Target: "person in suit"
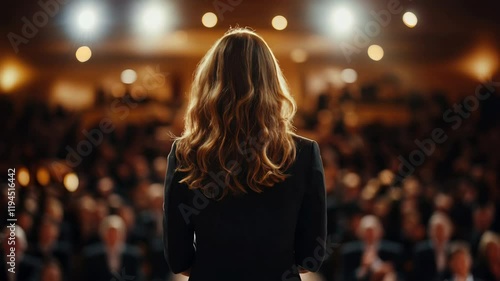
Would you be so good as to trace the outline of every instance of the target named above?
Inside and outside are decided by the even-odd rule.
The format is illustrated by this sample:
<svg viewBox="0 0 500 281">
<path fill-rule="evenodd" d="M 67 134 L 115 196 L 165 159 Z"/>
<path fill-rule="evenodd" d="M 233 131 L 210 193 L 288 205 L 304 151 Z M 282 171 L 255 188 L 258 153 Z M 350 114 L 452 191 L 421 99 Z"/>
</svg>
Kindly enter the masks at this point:
<svg viewBox="0 0 500 281">
<path fill-rule="evenodd" d="M 443 278 L 449 277 L 449 273 L 447 270 L 447 254 L 449 241 L 452 234 L 453 228 L 452 222 L 445 213 L 438 211 L 431 216 L 428 225 L 428 232 L 429 240 L 422 241 L 415 246 L 413 264 L 414 264 L 413 277 L 414 281 L 427 280 L 440 280 Z"/>
<path fill-rule="evenodd" d="M 56 258 L 63 271 L 63 280 L 69 280 L 69 276 L 71 271 L 71 246 L 65 241 L 58 240 L 60 232 L 59 224 L 50 217 L 46 216 L 42 218 L 38 233 L 38 240 L 34 247 L 29 250 L 29 254 L 42 260 L 48 259 L 53 257 Z"/>
<path fill-rule="evenodd" d="M 360 240 L 347 243 L 342 247 L 342 258 L 343 280 L 347 281 L 356 280 L 396 280 L 397 276 L 396 268 L 399 268 L 399 263 L 401 255 L 401 246 L 395 243 L 387 241 L 382 239 L 384 232 L 380 221 L 375 215 L 367 215 L 362 218 L 358 227 L 357 235 Z"/>
<path fill-rule="evenodd" d="M 110 215 L 103 220 L 100 226 L 100 234 L 102 243 L 93 244 L 85 248 L 83 252 L 83 275 L 85 281 L 107 281 L 115 279 L 120 280 L 142 280 L 140 254 L 138 249 L 125 243 L 126 239 L 126 227 L 122 218 L 116 215 Z"/>
<path fill-rule="evenodd" d="M 289 92 L 283 75 L 272 52 L 264 40 L 253 31 L 243 28 L 235 28 L 230 30 L 216 42 L 199 64 L 195 74 L 182 137 L 175 138 L 169 155 L 165 182 L 163 236 L 165 257 L 173 273 L 182 273 L 190 276 L 189 281 L 243 281 L 300 280 L 299 271 L 318 271 L 323 261 L 326 250 L 326 193 L 323 167 L 318 142 L 295 134 L 291 122 L 296 110 L 296 104 Z"/>
<path fill-rule="evenodd" d="M 467 243 L 463 242 L 455 242 L 450 245 L 449 256 L 449 268 L 452 276 L 441 280 L 450 281 L 482 281 L 481 279 L 477 278 L 473 275 L 471 271 L 472 265 L 472 259 L 469 247 Z"/>
<path fill-rule="evenodd" d="M 28 244 L 24 230 L 17 224 L 14 231 L 15 239 L 15 245 L 9 242 L 10 233 L 10 229 L 6 229 L 2 234 L 1 241 L 2 246 L 0 250 L 1 257 L 0 258 L 0 280 L 13 281 L 38 281 L 42 264 L 41 260 L 25 253 L 28 247 Z M 11 255 L 11 248 L 14 248 L 15 254 L 15 269 L 14 267 L 15 274 L 8 270 L 12 267 L 7 262 L 11 261 L 7 255 Z"/>
</svg>

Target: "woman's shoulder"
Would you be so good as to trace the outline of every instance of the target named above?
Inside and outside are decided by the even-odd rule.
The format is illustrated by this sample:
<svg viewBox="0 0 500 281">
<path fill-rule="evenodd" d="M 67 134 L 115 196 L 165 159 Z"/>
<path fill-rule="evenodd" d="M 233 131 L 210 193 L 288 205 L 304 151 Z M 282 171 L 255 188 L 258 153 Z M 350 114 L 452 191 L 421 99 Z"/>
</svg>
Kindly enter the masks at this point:
<svg viewBox="0 0 500 281">
<path fill-rule="evenodd" d="M 294 140 L 298 148 L 299 147 L 311 147 L 315 140 L 310 139 L 303 136 L 297 134 L 293 134 L 292 137 Z"/>
</svg>

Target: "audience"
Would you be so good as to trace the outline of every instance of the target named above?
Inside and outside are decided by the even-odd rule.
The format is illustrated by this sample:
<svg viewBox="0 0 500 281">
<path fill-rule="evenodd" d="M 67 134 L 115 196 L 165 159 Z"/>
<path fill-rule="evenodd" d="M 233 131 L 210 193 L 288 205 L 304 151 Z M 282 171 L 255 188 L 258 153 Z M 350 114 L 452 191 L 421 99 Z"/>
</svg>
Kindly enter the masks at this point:
<svg viewBox="0 0 500 281">
<path fill-rule="evenodd" d="M 383 234 L 382 226 L 378 218 L 373 215 L 367 215 L 362 218 L 358 227 L 358 237 L 361 240 L 347 243 L 343 246 L 342 253 L 344 280 L 348 281 L 353 280 L 396 280 L 396 274 L 397 266 L 400 261 L 401 250 L 399 245 L 388 241 L 382 240 Z"/>
<path fill-rule="evenodd" d="M 361 94 L 352 89 L 337 90 L 329 87 L 311 107 L 313 111 L 299 111 L 295 121 L 298 133 L 317 140 L 321 148 L 327 186 L 328 214 L 328 236 L 336 246 L 319 271 L 325 281 L 340 280 L 468 280 L 469 276 L 474 280 L 500 281 L 500 264 L 499 249 L 500 215 L 499 200 L 500 150 L 496 149 L 500 139 L 500 130 L 494 109 L 486 101 L 456 128 L 443 117 L 444 112 L 460 100 L 451 101 L 441 93 L 412 93 L 405 102 L 401 92 L 397 102 L 377 99 L 377 85 L 369 85 L 370 102 L 366 103 Z M 182 129 L 182 109 L 176 104 L 160 104 L 168 118 L 151 119 L 135 118 L 136 114 L 114 123 L 115 130 L 108 133 L 102 132 L 102 141 L 83 155 L 81 145 L 87 138 L 83 131 L 96 133 L 100 119 L 94 112 L 101 112 L 105 118 L 108 107 L 79 112 L 71 112 L 59 107 L 50 108 L 45 104 L 27 101 L 23 106 L 15 106 L 10 96 L 1 96 L 1 108 L 13 109 L 0 113 L 10 124 L 0 136 L 0 155 L 10 166 L 26 168 L 30 173 L 29 183 L 17 189 L 16 206 L 18 246 L 19 280 L 107 281 L 128 279 L 150 281 L 171 280 L 171 274 L 163 256 L 162 232 L 163 186 L 167 155 L 171 146 L 170 131 L 179 136 Z M 390 102 L 408 110 L 408 122 L 382 122 L 374 118 L 364 123 L 353 109 L 359 104 L 382 108 Z M 445 143 L 431 145 L 427 142 L 435 128 L 441 128 L 447 136 Z M 72 193 L 66 190 L 64 176 L 71 172 L 78 176 L 78 189 Z M 7 185 L 2 185 L 0 195 L 1 206 L 7 205 Z M 418 165 L 409 165 L 419 149 L 425 157 Z M 6 263 L 2 261 L 0 280 L 7 280 Z M 48 169 L 49 181 L 40 177 L 40 168 Z M 148 104 L 139 104 L 133 111 L 149 111 Z M 498 93 L 489 88 L 483 88 L 491 92 L 491 99 L 498 99 Z M 433 148 L 431 153 L 424 153 L 421 143 Z M 456 241 L 464 241 L 468 246 L 452 247 Z M 5 235 L 2 239 L 2 259 L 6 250 Z M 78 164 L 71 163 L 73 157 L 80 158 Z M 2 222 L 7 222 L 5 214 L 1 213 Z"/>
<path fill-rule="evenodd" d="M 99 233 L 103 243 L 91 245 L 85 248 L 83 253 L 84 259 L 84 280 L 89 281 L 105 281 L 112 280 L 114 277 L 119 280 L 125 276 L 130 276 L 139 281 L 142 280 L 140 269 L 141 264 L 140 259 L 140 254 L 138 249 L 126 243 L 126 228 L 124 220 L 117 215 L 111 215 L 103 219 L 100 225 Z"/>
</svg>

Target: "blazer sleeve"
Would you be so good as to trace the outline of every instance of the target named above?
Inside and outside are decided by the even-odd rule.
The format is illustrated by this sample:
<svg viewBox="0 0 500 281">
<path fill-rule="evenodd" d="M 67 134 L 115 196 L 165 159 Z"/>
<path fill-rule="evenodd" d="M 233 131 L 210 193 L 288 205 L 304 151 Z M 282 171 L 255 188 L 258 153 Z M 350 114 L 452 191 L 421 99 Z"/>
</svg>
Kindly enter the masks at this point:
<svg viewBox="0 0 500 281">
<path fill-rule="evenodd" d="M 164 252 L 165 258 L 173 273 L 180 273 L 189 269 L 194 261 L 195 248 L 194 247 L 194 230 L 192 224 L 183 211 L 188 206 L 185 199 L 186 197 L 187 187 L 179 183 L 175 180 L 176 158 L 175 154 L 176 142 L 174 141 L 167 159 L 167 169 L 164 188 L 163 221 L 163 234 Z"/>
<path fill-rule="evenodd" d="M 306 171 L 307 175 L 307 183 L 298 217 L 295 236 L 295 263 L 300 266 L 310 271 L 318 271 L 326 255 L 326 238 L 327 234 L 326 225 L 326 193 L 323 167 L 319 147 L 317 142 L 313 141 L 311 151 L 311 162 Z"/>
</svg>

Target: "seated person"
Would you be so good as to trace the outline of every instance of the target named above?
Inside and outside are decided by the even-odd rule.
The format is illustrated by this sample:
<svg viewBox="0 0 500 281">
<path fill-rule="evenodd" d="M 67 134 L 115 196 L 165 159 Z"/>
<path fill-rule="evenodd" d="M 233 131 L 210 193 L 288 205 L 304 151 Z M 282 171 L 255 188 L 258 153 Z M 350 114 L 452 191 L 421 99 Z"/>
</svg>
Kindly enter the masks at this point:
<svg viewBox="0 0 500 281">
<path fill-rule="evenodd" d="M 451 275 L 451 279 L 444 279 L 442 280 L 459 281 L 481 281 L 481 279 L 475 278 L 472 274 L 471 270 L 472 264 L 472 259 L 469 248 L 468 244 L 461 242 L 456 242 L 450 246 L 450 250 L 448 259 L 449 261 L 449 267 Z"/>
<path fill-rule="evenodd" d="M 378 218 L 373 215 L 366 215 L 361 220 L 358 229 L 358 236 L 360 240 L 345 244 L 342 250 L 343 274 L 343 280 L 347 281 L 356 280 L 397 280 L 395 268 L 399 268 L 398 264 L 401 254 L 401 247 L 397 244 L 388 241 L 382 240 L 383 234 L 382 226 Z"/>
</svg>

